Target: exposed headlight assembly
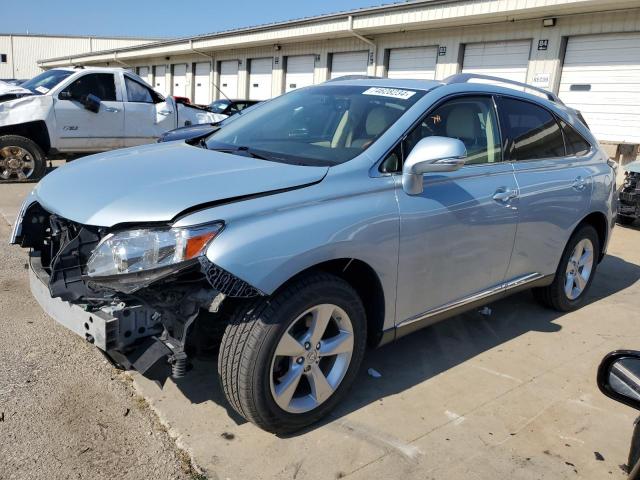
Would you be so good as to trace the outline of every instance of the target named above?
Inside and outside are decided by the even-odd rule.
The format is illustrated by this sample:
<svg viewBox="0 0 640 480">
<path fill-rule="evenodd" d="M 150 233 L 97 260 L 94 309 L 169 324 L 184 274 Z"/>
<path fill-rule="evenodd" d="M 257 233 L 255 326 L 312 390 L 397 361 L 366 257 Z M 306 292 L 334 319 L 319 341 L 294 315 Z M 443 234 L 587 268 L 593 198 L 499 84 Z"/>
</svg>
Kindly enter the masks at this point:
<svg viewBox="0 0 640 480">
<path fill-rule="evenodd" d="M 145 228 L 128 230 L 110 234 L 104 237 L 92 253 L 87 263 L 87 274 L 90 280 L 129 293 L 189 265 L 204 253 L 207 246 L 223 228 L 223 223 L 215 223 L 202 226 L 185 228 Z"/>
</svg>

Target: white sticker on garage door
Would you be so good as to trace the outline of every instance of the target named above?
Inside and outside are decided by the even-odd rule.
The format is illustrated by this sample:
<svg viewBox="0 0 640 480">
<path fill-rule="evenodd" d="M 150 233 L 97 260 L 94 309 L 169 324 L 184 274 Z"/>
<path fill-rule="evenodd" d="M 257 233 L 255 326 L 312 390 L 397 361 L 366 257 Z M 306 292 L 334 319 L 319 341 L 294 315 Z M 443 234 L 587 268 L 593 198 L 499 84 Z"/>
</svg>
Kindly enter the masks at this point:
<svg viewBox="0 0 640 480">
<path fill-rule="evenodd" d="M 372 87 L 362 93 L 365 95 L 369 95 L 389 97 L 393 98 L 397 98 L 406 100 L 413 96 L 417 92 L 413 91 L 400 89 L 388 88 Z"/>
</svg>

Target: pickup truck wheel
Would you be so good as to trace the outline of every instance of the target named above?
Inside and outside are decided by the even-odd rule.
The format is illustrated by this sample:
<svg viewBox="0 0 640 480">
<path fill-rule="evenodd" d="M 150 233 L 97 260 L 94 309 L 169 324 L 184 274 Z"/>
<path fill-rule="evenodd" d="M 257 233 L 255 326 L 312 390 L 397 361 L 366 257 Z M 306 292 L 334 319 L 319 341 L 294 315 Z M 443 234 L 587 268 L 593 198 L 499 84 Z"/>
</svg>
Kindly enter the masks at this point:
<svg viewBox="0 0 640 480">
<path fill-rule="evenodd" d="M 14 135 L 7 135 L 5 136 L 0 136 L 0 182 L 21 182 L 34 181 L 39 179 L 46 173 L 46 167 L 45 154 L 37 144 L 31 140 L 25 137 Z"/>
<path fill-rule="evenodd" d="M 583 225 L 569 240 L 561 259 L 552 284 L 546 287 L 533 289 L 534 296 L 539 302 L 548 307 L 563 312 L 574 310 L 582 305 L 593 280 L 598 262 L 599 238 L 595 229 L 590 225 Z"/>
<path fill-rule="evenodd" d="M 366 348 L 366 320 L 363 305 L 355 290 L 344 280 L 326 273 L 313 273 L 302 277 L 286 286 L 271 297 L 258 299 L 240 306 L 232 317 L 223 337 L 218 360 L 218 369 L 222 387 L 229 402 L 240 415 L 267 431 L 282 434 L 293 432 L 317 421 L 338 404 L 354 381 Z"/>
</svg>

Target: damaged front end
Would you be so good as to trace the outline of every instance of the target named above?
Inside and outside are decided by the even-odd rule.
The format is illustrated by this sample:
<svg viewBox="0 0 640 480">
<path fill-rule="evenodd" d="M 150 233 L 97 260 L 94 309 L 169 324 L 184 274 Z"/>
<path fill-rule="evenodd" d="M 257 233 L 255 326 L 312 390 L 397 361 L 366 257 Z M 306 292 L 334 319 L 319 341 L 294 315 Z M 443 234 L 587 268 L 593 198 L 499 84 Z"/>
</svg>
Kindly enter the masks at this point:
<svg viewBox="0 0 640 480">
<path fill-rule="evenodd" d="M 221 304 L 227 298 L 246 298 L 258 296 L 261 292 L 212 263 L 203 255 L 206 249 L 224 227 L 222 222 L 180 229 L 165 225 L 128 229 L 112 229 L 78 224 L 47 211 L 36 202 L 22 210 L 11 241 L 30 249 L 31 290 L 45 311 L 56 320 L 102 350 L 116 363 L 125 368 L 132 368 L 144 373 L 168 360 L 174 378 L 183 377 L 187 369 L 189 340 L 197 319 L 202 318 L 209 322 L 222 321 Z"/>
<path fill-rule="evenodd" d="M 630 222 L 637 218 L 640 218 L 640 165 L 635 165 L 636 169 L 630 168 L 625 172 L 625 177 L 623 185 L 620 188 L 618 194 L 618 216 L 629 219 Z M 628 167 L 634 166 L 633 164 Z"/>
</svg>

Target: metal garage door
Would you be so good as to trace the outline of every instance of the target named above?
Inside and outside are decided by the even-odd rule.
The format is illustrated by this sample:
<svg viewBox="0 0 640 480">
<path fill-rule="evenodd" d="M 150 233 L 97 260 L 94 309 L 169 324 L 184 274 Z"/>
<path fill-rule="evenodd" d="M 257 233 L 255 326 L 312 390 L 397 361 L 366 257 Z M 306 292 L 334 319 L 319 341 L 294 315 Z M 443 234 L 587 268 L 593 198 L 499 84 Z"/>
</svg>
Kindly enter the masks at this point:
<svg viewBox="0 0 640 480">
<path fill-rule="evenodd" d="M 173 66 L 173 96 L 187 97 L 187 91 L 186 86 L 187 76 L 186 78 L 187 70 L 187 64 L 177 64 Z"/>
<path fill-rule="evenodd" d="M 249 92 L 249 99 L 256 100 L 263 100 L 271 98 L 272 86 L 272 58 L 263 58 L 259 59 L 250 59 Z"/>
<path fill-rule="evenodd" d="M 521 82 L 526 82 L 527 70 L 530 53 L 531 44 L 530 40 L 523 40 L 519 41 L 491 42 L 485 43 L 469 44 L 465 45 L 462 73 L 474 73 L 495 76 Z"/>
<path fill-rule="evenodd" d="M 194 87 L 194 103 L 202 105 L 206 105 L 211 102 L 210 93 L 210 63 L 205 62 L 195 64 Z"/>
<path fill-rule="evenodd" d="M 359 52 L 352 52 L 336 53 L 332 54 L 331 69 L 331 73 L 330 78 L 336 78 L 348 75 L 367 75 L 368 52 L 364 51 Z"/>
<path fill-rule="evenodd" d="M 162 65 L 154 66 L 154 89 L 163 95 L 167 95 L 168 94 L 166 86 L 166 66 Z"/>
<path fill-rule="evenodd" d="M 307 86 L 313 85 L 314 81 L 315 57 L 314 55 L 304 55 L 302 56 L 291 56 L 287 57 L 286 65 L 285 90 L 287 92 Z"/>
<path fill-rule="evenodd" d="M 137 73 L 140 78 L 142 78 L 145 82 L 150 83 L 149 73 L 150 71 L 149 67 L 143 66 L 145 67 L 138 67 L 138 71 Z"/>
<path fill-rule="evenodd" d="M 625 33 L 581 36 L 569 38 L 566 50 L 559 91 L 560 98 L 570 106 L 581 111 L 594 134 L 599 140 L 617 142 L 640 143 L 640 33 Z"/>
<path fill-rule="evenodd" d="M 228 98 L 233 99 L 237 98 L 238 92 L 238 60 L 233 60 L 231 61 L 224 61 L 220 62 L 220 82 L 219 88 Z"/>
<path fill-rule="evenodd" d="M 399 78 L 420 79 L 433 80 L 435 77 L 435 73 L 437 57 L 437 47 L 418 47 L 412 48 L 391 49 L 389 53 L 388 78 Z"/>
</svg>

